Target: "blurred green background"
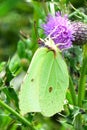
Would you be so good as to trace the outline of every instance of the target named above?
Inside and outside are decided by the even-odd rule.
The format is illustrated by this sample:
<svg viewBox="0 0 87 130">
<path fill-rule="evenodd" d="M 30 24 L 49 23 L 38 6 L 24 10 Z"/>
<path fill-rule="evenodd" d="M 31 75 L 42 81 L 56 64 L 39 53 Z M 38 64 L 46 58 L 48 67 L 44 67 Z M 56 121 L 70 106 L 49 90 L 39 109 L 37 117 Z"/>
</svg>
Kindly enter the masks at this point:
<svg viewBox="0 0 87 130">
<path fill-rule="evenodd" d="M 17 43 L 20 38 L 19 36 L 20 30 L 28 34 L 32 33 L 31 32 L 31 25 L 33 21 L 33 17 L 34 7 L 32 3 L 30 2 L 24 1 L 26 0 L 0 0 L 0 60 L 8 60 L 9 57 L 13 57 L 12 56 L 16 50 L 17 46 Z"/>
</svg>

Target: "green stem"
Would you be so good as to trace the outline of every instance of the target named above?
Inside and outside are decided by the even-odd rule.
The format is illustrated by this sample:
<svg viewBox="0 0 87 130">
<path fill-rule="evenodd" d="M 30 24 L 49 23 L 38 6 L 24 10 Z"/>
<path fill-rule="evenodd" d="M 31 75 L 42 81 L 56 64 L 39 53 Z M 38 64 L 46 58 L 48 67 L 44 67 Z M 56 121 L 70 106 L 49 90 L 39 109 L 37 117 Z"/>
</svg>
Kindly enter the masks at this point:
<svg viewBox="0 0 87 130">
<path fill-rule="evenodd" d="M 82 65 L 80 78 L 79 82 L 78 91 L 78 106 L 81 107 L 82 107 L 82 101 L 84 100 L 85 94 L 85 88 L 86 78 L 87 64 L 87 56 L 85 56 L 83 60 L 83 64 Z"/>
<path fill-rule="evenodd" d="M 82 65 L 80 78 L 79 82 L 78 91 L 78 107 L 80 107 L 81 109 L 82 105 L 82 101 L 84 100 L 85 94 L 85 88 L 86 78 L 87 64 L 87 55 L 85 58 L 84 56 L 83 64 Z M 77 126 L 76 130 L 82 130 L 82 119 L 81 115 L 79 115 L 76 121 L 77 122 Z"/>
<path fill-rule="evenodd" d="M 7 110 L 14 115 L 23 123 L 28 126 L 33 130 L 35 130 L 35 129 L 28 120 L 23 117 L 18 113 L 10 107 L 5 103 L 4 102 L 0 100 L 0 105 L 6 109 Z"/>
<path fill-rule="evenodd" d="M 69 83 L 70 84 L 69 87 L 72 98 L 73 103 L 76 107 L 77 103 L 77 99 L 76 94 L 73 83 L 71 78 L 70 76 Z"/>
<path fill-rule="evenodd" d="M 86 78 L 87 64 L 87 54 L 85 53 L 84 52 L 84 56 L 82 65 L 80 78 L 78 88 L 78 107 L 81 108 L 82 106 L 82 101 L 84 100 L 85 96 L 85 90 Z M 77 124 L 76 130 L 82 130 L 82 118 L 81 113 L 76 120 L 76 124 Z M 86 52 L 87 52 L 87 51 L 86 50 Z"/>
<path fill-rule="evenodd" d="M 82 130 L 82 119 L 81 114 L 78 114 L 75 120 L 74 126 L 75 130 Z"/>
<path fill-rule="evenodd" d="M 46 2 L 42 1 L 42 6 L 44 10 L 46 15 L 50 14 L 49 13 L 49 10 Z"/>
</svg>

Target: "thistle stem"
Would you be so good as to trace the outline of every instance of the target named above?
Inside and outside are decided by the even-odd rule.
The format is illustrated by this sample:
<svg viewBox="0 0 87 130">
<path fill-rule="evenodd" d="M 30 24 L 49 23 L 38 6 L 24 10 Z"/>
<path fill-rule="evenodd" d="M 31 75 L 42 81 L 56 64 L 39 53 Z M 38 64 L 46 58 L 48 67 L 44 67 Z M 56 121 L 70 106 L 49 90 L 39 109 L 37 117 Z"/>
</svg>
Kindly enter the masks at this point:
<svg viewBox="0 0 87 130">
<path fill-rule="evenodd" d="M 87 64 L 87 56 L 85 57 L 84 57 L 82 66 L 80 80 L 79 79 L 78 93 L 78 107 L 80 107 L 81 109 L 82 105 L 82 101 L 84 100 L 85 94 L 85 88 L 86 78 Z M 77 126 L 76 130 L 82 130 L 82 119 L 81 115 L 79 115 L 76 121 L 77 122 Z"/>
<path fill-rule="evenodd" d="M 85 88 L 86 78 L 87 64 L 87 55 L 86 55 L 83 60 L 83 64 L 82 65 L 80 78 L 79 82 L 78 91 L 78 106 L 81 107 L 82 107 L 82 101 L 84 100 L 85 94 Z"/>
<path fill-rule="evenodd" d="M 82 65 L 80 78 L 78 88 L 78 106 L 79 108 L 83 107 L 82 104 L 83 99 L 84 101 L 85 95 L 85 88 L 86 78 L 87 64 L 87 54 L 85 53 L 84 52 L 84 56 Z M 77 124 L 76 130 L 82 130 L 82 118 L 81 113 L 76 120 L 76 124 Z"/>
<path fill-rule="evenodd" d="M 15 116 L 23 123 L 29 127 L 32 129 L 30 130 L 36 130 L 28 120 L 23 117 L 9 106 L 7 104 L 0 100 L 0 106 L 2 106 L 3 107 Z"/>
<path fill-rule="evenodd" d="M 80 113 L 79 115 L 77 115 L 74 125 L 75 130 L 82 130 L 82 118 Z"/>
<path fill-rule="evenodd" d="M 69 79 L 69 85 L 70 83 L 69 87 L 72 98 L 73 103 L 76 107 L 77 103 L 77 99 L 76 94 L 73 83 L 71 77 Z"/>
</svg>

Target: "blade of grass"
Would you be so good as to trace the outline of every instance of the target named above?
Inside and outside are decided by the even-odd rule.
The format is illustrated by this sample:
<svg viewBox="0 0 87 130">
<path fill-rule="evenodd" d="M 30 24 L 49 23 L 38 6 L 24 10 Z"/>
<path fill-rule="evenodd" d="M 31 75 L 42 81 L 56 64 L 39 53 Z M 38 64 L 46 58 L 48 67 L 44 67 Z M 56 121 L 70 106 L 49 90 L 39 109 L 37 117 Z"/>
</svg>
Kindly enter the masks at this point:
<svg viewBox="0 0 87 130">
<path fill-rule="evenodd" d="M 0 106 L 4 108 L 14 115 L 15 116 L 24 124 L 31 128 L 31 130 L 37 130 L 33 127 L 35 126 L 32 126 L 32 125 L 28 120 L 18 113 L 13 109 L 1 100 L 0 101 Z"/>
</svg>

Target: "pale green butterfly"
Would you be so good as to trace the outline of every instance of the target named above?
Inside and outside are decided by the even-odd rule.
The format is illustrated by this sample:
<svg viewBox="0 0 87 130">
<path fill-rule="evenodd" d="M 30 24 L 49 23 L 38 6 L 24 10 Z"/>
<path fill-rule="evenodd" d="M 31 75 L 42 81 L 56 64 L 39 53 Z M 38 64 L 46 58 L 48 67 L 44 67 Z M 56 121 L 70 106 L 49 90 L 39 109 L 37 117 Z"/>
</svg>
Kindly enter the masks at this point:
<svg viewBox="0 0 87 130">
<path fill-rule="evenodd" d="M 24 79 L 22 85 L 21 83 L 21 88 L 19 98 L 19 104 L 20 110 L 23 115 L 30 112 L 39 112 L 43 115 L 49 117 L 63 110 L 63 107 L 67 89 L 69 84 L 69 77 L 68 73 L 67 66 L 58 48 L 54 43 L 52 39 L 49 38 L 44 41 L 41 41 L 44 43 L 44 47 L 41 47 L 37 49 L 33 57 L 26 75 Z"/>
</svg>

